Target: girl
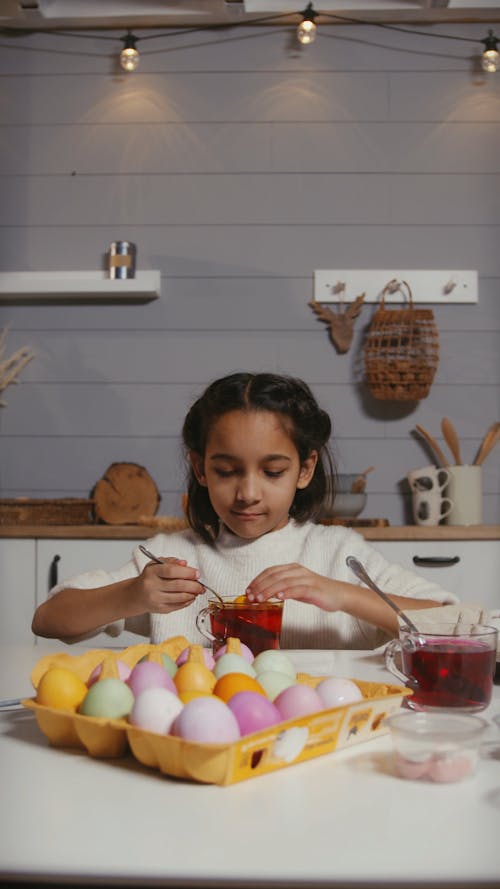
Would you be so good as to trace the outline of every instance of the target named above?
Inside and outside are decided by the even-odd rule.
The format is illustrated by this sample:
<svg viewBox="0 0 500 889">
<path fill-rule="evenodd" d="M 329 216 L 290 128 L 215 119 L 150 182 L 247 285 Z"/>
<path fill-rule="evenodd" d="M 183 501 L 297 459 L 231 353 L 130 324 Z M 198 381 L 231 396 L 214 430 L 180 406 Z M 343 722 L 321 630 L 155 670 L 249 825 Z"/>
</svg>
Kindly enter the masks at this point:
<svg viewBox="0 0 500 889">
<path fill-rule="evenodd" d="M 345 560 L 350 553 L 360 560 L 377 584 L 400 606 L 411 610 L 457 601 L 453 595 L 386 560 L 355 531 L 339 526 L 326 526 L 313 522 L 326 495 L 327 475 L 335 476 L 328 445 L 332 427 L 328 414 L 320 408 L 308 386 L 300 380 L 268 373 L 237 373 L 214 381 L 190 408 L 183 426 L 183 440 L 188 461 L 187 530 L 171 534 L 160 533 L 147 542 L 148 549 L 163 560 L 161 564 L 151 562 L 136 548 L 129 563 L 115 572 L 93 571 L 71 579 L 51 589 L 48 600 L 36 609 L 32 626 L 34 634 L 75 642 L 104 630 L 115 636 L 124 628 L 148 636 L 154 644 L 174 635 L 185 635 L 191 643 L 206 644 L 196 627 L 196 614 L 207 604 L 208 594 L 197 578 L 202 577 L 222 595 L 232 598 L 245 593 L 250 601 L 262 602 L 273 596 L 284 600 L 281 646 L 285 648 L 373 648 L 398 633 L 397 617 L 391 608 L 368 588 L 358 585 Z"/>
</svg>

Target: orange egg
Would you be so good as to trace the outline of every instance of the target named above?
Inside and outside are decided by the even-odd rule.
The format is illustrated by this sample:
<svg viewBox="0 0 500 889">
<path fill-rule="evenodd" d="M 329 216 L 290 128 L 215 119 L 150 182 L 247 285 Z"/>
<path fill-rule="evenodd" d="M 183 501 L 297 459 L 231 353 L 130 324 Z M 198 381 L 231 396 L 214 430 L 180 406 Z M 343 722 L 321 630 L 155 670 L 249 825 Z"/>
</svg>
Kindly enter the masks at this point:
<svg viewBox="0 0 500 889">
<path fill-rule="evenodd" d="M 265 691 L 255 678 L 243 673 L 226 673 L 218 679 L 213 689 L 213 694 L 220 698 L 227 703 L 233 695 L 241 691 L 253 691 L 267 697 Z"/>
<path fill-rule="evenodd" d="M 86 683 L 75 673 L 67 668 L 59 667 L 54 667 L 48 669 L 42 676 L 37 688 L 36 703 L 58 709 L 74 711 L 78 708 L 88 691 Z"/>
<path fill-rule="evenodd" d="M 192 690 L 188 691 L 180 692 L 178 696 L 184 705 L 195 698 L 207 696 L 211 696 L 211 694 L 203 691 Z"/>
<path fill-rule="evenodd" d="M 209 694 L 213 691 L 216 680 L 214 675 L 204 664 L 188 661 L 178 668 L 173 679 L 174 683 L 179 694 L 183 692 L 196 691 L 200 691 Z"/>
</svg>

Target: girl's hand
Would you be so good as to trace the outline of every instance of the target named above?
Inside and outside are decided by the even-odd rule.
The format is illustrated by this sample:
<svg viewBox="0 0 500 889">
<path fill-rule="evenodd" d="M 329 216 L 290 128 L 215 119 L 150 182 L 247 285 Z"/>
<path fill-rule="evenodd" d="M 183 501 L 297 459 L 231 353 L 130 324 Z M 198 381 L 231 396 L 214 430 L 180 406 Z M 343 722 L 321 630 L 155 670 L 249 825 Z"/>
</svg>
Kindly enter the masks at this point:
<svg viewBox="0 0 500 889">
<path fill-rule="evenodd" d="M 151 561 L 147 564 L 140 575 L 132 582 L 130 590 L 131 600 L 136 613 L 168 613 L 189 606 L 198 596 L 204 592 L 204 587 L 196 581 L 200 573 L 197 569 L 189 567 L 185 560 L 170 557 L 162 560 L 162 565 Z"/>
<path fill-rule="evenodd" d="M 254 602 L 263 602 L 272 597 L 282 600 L 293 599 L 309 603 L 328 611 L 342 610 L 343 598 L 342 584 L 314 572 L 297 563 L 269 567 L 262 572 L 251 582 L 246 591 L 247 599 Z"/>
</svg>

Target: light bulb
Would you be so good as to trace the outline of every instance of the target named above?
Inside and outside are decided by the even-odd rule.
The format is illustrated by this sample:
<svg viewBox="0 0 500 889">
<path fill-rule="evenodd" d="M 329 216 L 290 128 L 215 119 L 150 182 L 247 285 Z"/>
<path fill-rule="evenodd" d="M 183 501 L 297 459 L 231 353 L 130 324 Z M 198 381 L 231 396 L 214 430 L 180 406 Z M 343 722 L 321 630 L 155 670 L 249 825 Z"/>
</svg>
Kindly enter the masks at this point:
<svg viewBox="0 0 500 889">
<path fill-rule="evenodd" d="M 493 34 L 491 30 L 488 31 L 488 36 L 481 41 L 485 47 L 482 57 L 481 62 L 483 70 L 488 73 L 495 73 L 499 67 L 500 59 L 500 54 L 497 48 L 499 41 Z"/>
<path fill-rule="evenodd" d="M 136 47 L 137 38 L 129 32 L 126 37 L 121 38 L 124 43 L 124 47 L 120 54 L 120 64 L 123 69 L 128 72 L 132 72 L 137 69 L 139 62 L 139 53 Z"/>
<path fill-rule="evenodd" d="M 297 29 L 297 37 L 299 41 L 302 45 L 307 45 L 315 41 L 316 36 L 317 28 L 313 21 L 309 20 L 305 20 L 300 23 Z"/>
<path fill-rule="evenodd" d="M 297 38 L 302 45 L 308 45 L 314 41 L 316 37 L 317 28 L 314 22 L 314 18 L 319 14 L 314 11 L 311 1 L 302 13 L 303 19 L 297 28 Z"/>
</svg>

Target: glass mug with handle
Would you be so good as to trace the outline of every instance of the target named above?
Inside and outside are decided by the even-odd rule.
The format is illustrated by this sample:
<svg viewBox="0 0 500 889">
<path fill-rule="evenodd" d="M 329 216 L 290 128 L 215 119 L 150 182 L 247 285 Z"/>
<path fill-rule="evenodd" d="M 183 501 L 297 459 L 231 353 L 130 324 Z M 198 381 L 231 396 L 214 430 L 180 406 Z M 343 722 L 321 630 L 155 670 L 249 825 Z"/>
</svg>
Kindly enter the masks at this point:
<svg viewBox="0 0 500 889">
<path fill-rule="evenodd" d="M 474 712 L 485 709 L 490 703 L 496 666 L 496 655 L 499 631 L 494 627 L 475 623 L 437 622 L 431 631 L 414 632 L 402 627 L 398 637 L 387 644 L 385 651 L 385 665 L 391 673 L 414 692 L 406 701 L 406 705 L 414 710 L 439 709 Z M 398 656 L 401 662 L 401 669 L 395 664 Z"/>
<path fill-rule="evenodd" d="M 224 644 L 229 637 L 238 638 L 256 655 L 265 650 L 272 649 L 279 649 L 282 622 L 283 602 L 272 600 L 261 603 L 250 603 L 242 596 L 235 599 L 222 600 L 218 599 L 208 599 L 208 605 L 199 612 L 196 618 L 196 624 L 200 633 L 212 643 L 212 648 L 214 652 Z"/>
</svg>

